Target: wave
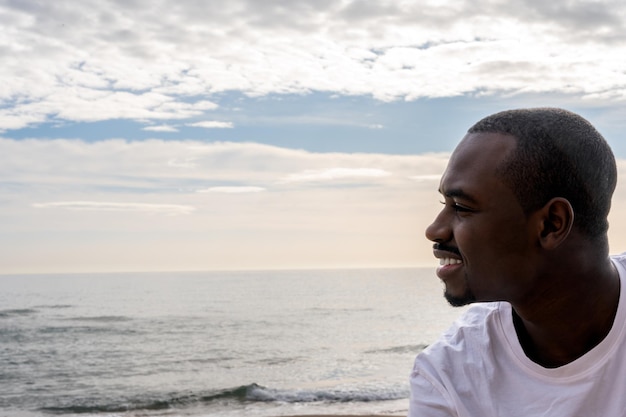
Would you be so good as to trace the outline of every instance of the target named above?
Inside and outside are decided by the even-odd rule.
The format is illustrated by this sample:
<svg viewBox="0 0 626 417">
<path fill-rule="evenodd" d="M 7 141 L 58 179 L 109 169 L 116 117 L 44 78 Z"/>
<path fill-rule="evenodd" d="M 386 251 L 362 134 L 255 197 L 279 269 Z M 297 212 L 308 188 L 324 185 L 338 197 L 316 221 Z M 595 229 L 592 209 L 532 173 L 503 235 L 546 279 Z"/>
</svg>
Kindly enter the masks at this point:
<svg viewBox="0 0 626 417">
<path fill-rule="evenodd" d="M 52 305 L 42 305 L 36 306 L 36 308 L 49 309 L 66 309 L 75 307 L 73 305 L 65 304 L 54 304 Z"/>
<path fill-rule="evenodd" d="M 99 322 L 105 323 L 118 322 L 124 322 L 133 320 L 129 317 L 123 316 L 86 316 L 82 317 L 77 317 L 69 318 L 66 320 L 76 321 Z"/>
<path fill-rule="evenodd" d="M 194 394 L 194 393 L 178 395 L 173 393 L 162 398 L 150 398 L 120 399 L 118 403 L 102 404 L 72 404 L 44 407 L 38 411 L 55 414 L 114 413 L 145 410 L 163 410 L 173 408 L 181 408 L 202 405 L 207 405 L 217 402 L 236 402 L 240 403 L 253 402 L 306 403 L 324 402 L 333 403 L 384 401 L 408 398 L 408 392 L 403 389 L 396 389 L 376 387 L 371 387 L 363 389 L 341 390 L 291 390 L 267 388 L 252 382 L 252 384 L 226 389 Z"/>
<path fill-rule="evenodd" d="M 37 310 L 33 309 L 25 308 L 27 309 L 12 309 L 0 310 L 0 318 L 6 318 L 18 316 L 23 316 L 33 314 L 37 312 Z"/>
<path fill-rule="evenodd" d="M 139 334 L 140 332 L 134 329 L 121 329 L 114 327 L 86 326 L 47 326 L 39 329 L 39 332 L 44 335 L 49 334 L 66 334 L 70 335 L 75 334 L 96 334 L 129 335 Z"/>
<path fill-rule="evenodd" d="M 357 389 L 341 390 L 342 389 L 330 390 L 287 390 L 273 389 L 260 386 L 256 384 L 252 384 L 246 387 L 246 401 L 252 401 L 298 403 L 325 402 L 365 402 L 395 400 L 405 398 L 408 393 L 404 390 L 377 387 L 369 387 Z"/>
<path fill-rule="evenodd" d="M 63 305 L 59 304 L 57 305 L 42 305 L 31 308 L 26 308 L 8 309 L 0 310 L 0 318 L 6 318 L 20 316 L 25 316 L 34 314 L 39 312 L 38 309 L 58 309 L 71 308 L 71 305 Z"/>
<path fill-rule="evenodd" d="M 416 345 L 405 345 L 382 349 L 367 350 L 363 353 L 370 354 L 380 354 L 378 353 L 386 354 L 393 353 L 402 354 L 407 353 L 416 354 L 420 352 L 429 346 L 425 344 L 418 344 Z"/>
</svg>

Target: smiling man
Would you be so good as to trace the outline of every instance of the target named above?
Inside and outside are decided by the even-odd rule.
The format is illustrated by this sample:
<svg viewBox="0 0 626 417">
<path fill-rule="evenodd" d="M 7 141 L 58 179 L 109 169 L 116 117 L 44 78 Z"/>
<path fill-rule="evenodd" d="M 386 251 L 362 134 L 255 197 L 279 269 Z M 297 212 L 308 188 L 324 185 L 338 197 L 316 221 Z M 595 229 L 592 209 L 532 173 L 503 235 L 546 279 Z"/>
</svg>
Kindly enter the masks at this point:
<svg viewBox="0 0 626 417">
<path fill-rule="evenodd" d="M 626 278 L 626 257 L 608 255 L 607 220 L 617 175 L 614 157 L 607 143 L 591 124 L 576 114 L 560 109 L 538 108 L 507 111 L 489 116 L 471 127 L 453 153 L 440 183 L 443 208 L 426 231 L 427 238 L 434 242 L 434 255 L 441 260 L 436 273 L 445 285 L 445 297 L 454 306 L 474 304 L 439 340 L 417 356 L 411 379 L 410 417 L 470 416 L 474 417 L 553 416 L 622 416 L 626 411 L 626 298 L 623 282 Z"/>
</svg>

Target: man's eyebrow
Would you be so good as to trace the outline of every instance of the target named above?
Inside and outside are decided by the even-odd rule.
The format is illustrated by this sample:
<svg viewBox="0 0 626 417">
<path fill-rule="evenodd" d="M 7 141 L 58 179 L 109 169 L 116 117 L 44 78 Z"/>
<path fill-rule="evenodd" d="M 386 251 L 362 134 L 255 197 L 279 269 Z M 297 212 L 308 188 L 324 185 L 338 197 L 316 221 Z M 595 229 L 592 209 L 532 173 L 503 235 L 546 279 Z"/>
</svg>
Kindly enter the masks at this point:
<svg viewBox="0 0 626 417">
<path fill-rule="evenodd" d="M 467 201 L 472 203 L 476 203 L 476 200 L 471 196 L 462 190 L 460 189 L 454 189 L 446 190 L 445 192 L 440 189 L 439 188 L 439 192 L 445 197 L 452 198 L 461 198 Z"/>
</svg>

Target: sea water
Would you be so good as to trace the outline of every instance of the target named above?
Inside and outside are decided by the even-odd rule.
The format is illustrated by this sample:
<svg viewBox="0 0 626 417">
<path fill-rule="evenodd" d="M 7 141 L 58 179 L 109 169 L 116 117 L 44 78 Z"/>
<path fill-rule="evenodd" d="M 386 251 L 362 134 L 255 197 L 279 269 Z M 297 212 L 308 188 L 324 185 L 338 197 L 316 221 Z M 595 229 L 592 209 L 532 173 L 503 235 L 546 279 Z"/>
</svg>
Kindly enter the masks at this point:
<svg viewBox="0 0 626 417">
<path fill-rule="evenodd" d="M 42 416 L 272 416 L 303 414 L 407 414 L 409 393 L 408 380 L 414 356 L 435 339 L 462 312 L 447 305 L 433 269 L 364 269 L 360 270 L 325 270 L 39 275 L 0 276 L 0 415 L 21 417 Z"/>
</svg>

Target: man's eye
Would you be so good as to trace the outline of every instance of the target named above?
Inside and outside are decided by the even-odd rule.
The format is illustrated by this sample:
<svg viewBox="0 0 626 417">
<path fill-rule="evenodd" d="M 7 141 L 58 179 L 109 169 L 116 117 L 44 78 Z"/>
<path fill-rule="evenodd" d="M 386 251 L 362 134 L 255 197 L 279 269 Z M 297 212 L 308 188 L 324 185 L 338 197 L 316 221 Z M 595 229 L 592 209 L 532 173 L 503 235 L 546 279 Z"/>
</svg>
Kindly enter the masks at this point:
<svg viewBox="0 0 626 417">
<path fill-rule="evenodd" d="M 441 204 L 445 205 L 453 209 L 454 211 L 459 212 L 472 212 L 473 210 L 469 208 L 458 204 L 453 202 L 449 203 L 444 202 L 446 201 L 441 201 Z"/>
<path fill-rule="evenodd" d="M 452 205 L 453 209 L 458 212 L 471 212 L 472 210 L 466 207 L 459 205 L 455 203 L 453 204 Z"/>
</svg>

